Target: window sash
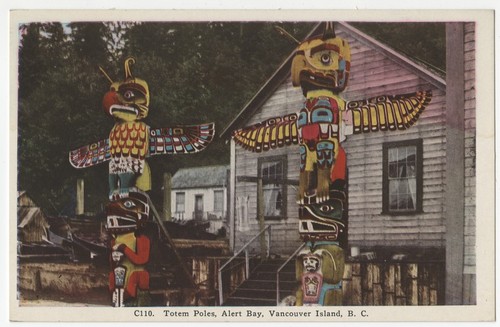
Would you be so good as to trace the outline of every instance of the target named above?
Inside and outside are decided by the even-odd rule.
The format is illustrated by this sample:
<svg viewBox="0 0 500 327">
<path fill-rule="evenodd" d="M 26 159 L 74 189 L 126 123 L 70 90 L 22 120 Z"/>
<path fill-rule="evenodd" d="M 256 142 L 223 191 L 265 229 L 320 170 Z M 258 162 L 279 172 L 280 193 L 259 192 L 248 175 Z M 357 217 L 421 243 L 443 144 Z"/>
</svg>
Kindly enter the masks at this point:
<svg viewBox="0 0 500 327">
<path fill-rule="evenodd" d="M 286 185 L 280 181 L 286 180 L 286 156 L 275 156 L 273 157 L 269 157 L 259 158 L 258 163 L 258 176 L 263 179 L 263 198 L 264 206 L 263 210 L 265 219 L 281 219 L 286 217 Z"/>
<path fill-rule="evenodd" d="M 221 190 L 215 190 L 214 193 L 214 210 L 215 212 L 219 212 L 223 211 L 223 201 L 224 203 L 223 191 Z"/>
<path fill-rule="evenodd" d="M 392 214 L 418 213 L 422 211 L 422 139 L 408 141 L 384 143 L 383 148 L 383 213 Z"/>
<path fill-rule="evenodd" d="M 185 212 L 185 193 L 183 192 L 177 192 L 176 195 L 176 212 Z"/>
</svg>

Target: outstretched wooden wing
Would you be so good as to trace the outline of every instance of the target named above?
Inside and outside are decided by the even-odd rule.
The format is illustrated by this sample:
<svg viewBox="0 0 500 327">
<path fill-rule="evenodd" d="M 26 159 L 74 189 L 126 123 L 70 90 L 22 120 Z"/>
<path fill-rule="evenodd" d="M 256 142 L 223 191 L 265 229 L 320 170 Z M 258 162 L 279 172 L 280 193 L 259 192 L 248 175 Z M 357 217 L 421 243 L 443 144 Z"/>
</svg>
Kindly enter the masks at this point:
<svg viewBox="0 0 500 327">
<path fill-rule="evenodd" d="M 149 134 L 149 155 L 194 153 L 201 151 L 212 141 L 215 133 L 215 126 L 213 122 L 208 124 L 185 126 L 181 126 L 157 129 L 150 129 Z M 111 159 L 109 140 L 108 138 L 74 150 L 69 153 L 69 160 L 72 166 L 76 168 L 84 168 L 96 165 Z"/>
<path fill-rule="evenodd" d="M 297 118 L 297 114 L 292 114 L 282 117 L 272 118 L 260 123 L 237 130 L 233 132 L 233 138 L 237 144 L 248 150 L 255 152 L 267 151 L 278 147 L 282 147 L 285 145 L 298 144 L 299 140 L 296 122 Z"/>
<path fill-rule="evenodd" d="M 349 101 L 346 104 L 345 118 L 352 121 L 353 129 L 354 134 L 379 131 L 394 130 L 403 130 L 409 128 L 415 123 L 422 112 L 431 101 L 432 94 L 430 90 L 420 92 L 391 96 L 379 96 L 363 100 Z"/>
<path fill-rule="evenodd" d="M 76 168 L 84 168 L 88 167 L 93 166 L 106 161 L 111 158 L 109 139 L 105 139 L 77 149 L 70 152 L 69 155 L 69 160 L 72 166 Z"/>
<path fill-rule="evenodd" d="M 209 143 L 213 140 L 215 132 L 215 123 L 207 123 L 207 124 L 184 126 L 180 126 L 156 129 L 150 128 L 149 151 L 149 155 L 172 154 L 182 154 L 193 153 L 201 151 L 207 147 Z"/>
</svg>

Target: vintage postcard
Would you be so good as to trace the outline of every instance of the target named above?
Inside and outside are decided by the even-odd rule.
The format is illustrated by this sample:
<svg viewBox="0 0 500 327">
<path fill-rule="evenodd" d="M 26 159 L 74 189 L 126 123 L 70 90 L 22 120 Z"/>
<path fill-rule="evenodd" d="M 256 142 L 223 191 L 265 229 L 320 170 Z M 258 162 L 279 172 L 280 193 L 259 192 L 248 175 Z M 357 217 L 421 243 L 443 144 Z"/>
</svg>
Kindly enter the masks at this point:
<svg viewBox="0 0 500 327">
<path fill-rule="evenodd" d="M 495 321 L 494 148 L 494 10 L 344 11 L 229 11 L 13 10 L 10 14 L 10 134 L 11 150 L 9 271 L 10 321 L 193 322 L 241 322 Z"/>
</svg>

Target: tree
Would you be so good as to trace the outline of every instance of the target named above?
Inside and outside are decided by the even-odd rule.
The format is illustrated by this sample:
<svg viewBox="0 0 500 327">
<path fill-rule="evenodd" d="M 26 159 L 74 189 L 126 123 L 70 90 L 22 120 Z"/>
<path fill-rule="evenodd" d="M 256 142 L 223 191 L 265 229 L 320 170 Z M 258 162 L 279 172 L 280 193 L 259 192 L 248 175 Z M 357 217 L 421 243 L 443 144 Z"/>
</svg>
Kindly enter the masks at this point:
<svg viewBox="0 0 500 327">
<path fill-rule="evenodd" d="M 132 72 L 148 82 L 151 94 L 150 112 L 145 122 L 154 128 L 184 124 L 195 124 L 212 121 L 216 122 L 216 130 L 222 131 L 293 50 L 296 45 L 273 30 L 276 24 L 282 26 L 299 40 L 303 39 L 316 23 L 309 22 L 136 22 L 91 22 L 87 23 L 31 23 L 22 26 L 19 53 L 18 188 L 27 191 L 42 208 L 53 213 L 72 213 L 76 178 L 86 179 L 86 210 L 98 211 L 107 200 L 107 164 L 81 170 L 74 169 L 68 162 L 68 152 L 73 149 L 106 138 L 114 123 L 101 112 L 102 97 L 109 87 L 109 82 L 99 73 L 98 65 L 103 66 L 112 79 L 123 80 L 123 60 L 131 54 L 138 60 Z M 440 68 L 444 68 L 444 24 L 383 24 L 361 23 L 357 26 L 399 50 L 403 49 L 413 57 L 418 57 Z M 229 145 L 217 137 L 204 152 L 187 156 L 157 156 L 149 159 L 153 175 L 152 199 L 160 204 L 162 174 L 166 172 L 175 173 L 179 168 L 213 164 L 227 164 L 229 160 Z"/>
<path fill-rule="evenodd" d="M 27 24 L 21 40 L 19 77 L 20 83 L 18 117 L 18 166 L 19 172 L 18 187 L 27 191 L 40 206 L 51 213 L 57 213 L 65 208 L 65 204 L 72 201 L 73 191 L 76 177 L 89 174 L 94 175 L 95 171 L 77 172 L 68 165 L 68 151 L 95 138 L 103 128 L 104 123 L 98 121 L 89 125 L 95 112 L 100 106 L 101 91 L 105 84 L 95 73 L 87 74 L 89 58 L 87 52 L 81 49 L 90 48 L 95 56 L 99 51 L 94 45 L 88 47 L 81 38 L 76 43 L 72 42 L 71 35 L 64 35 L 62 24 Z M 107 54 L 98 55 L 104 58 Z M 86 125 L 90 128 L 80 128 Z M 105 46 L 100 51 L 105 51 Z"/>
<path fill-rule="evenodd" d="M 385 43 L 399 52 L 443 73 L 445 72 L 446 66 L 446 60 L 445 23 L 427 23 L 354 23 L 353 25 L 377 39 Z"/>
</svg>

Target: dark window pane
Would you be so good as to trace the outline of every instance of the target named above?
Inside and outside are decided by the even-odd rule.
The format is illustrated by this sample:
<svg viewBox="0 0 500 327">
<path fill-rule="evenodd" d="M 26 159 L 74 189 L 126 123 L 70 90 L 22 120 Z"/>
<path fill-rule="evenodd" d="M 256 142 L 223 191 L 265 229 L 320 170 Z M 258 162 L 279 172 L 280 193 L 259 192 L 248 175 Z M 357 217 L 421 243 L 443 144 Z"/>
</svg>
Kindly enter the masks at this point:
<svg viewBox="0 0 500 327">
<path fill-rule="evenodd" d="M 389 178 L 394 178 L 398 177 L 397 163 L 389 163 Z"/>
</svg>

